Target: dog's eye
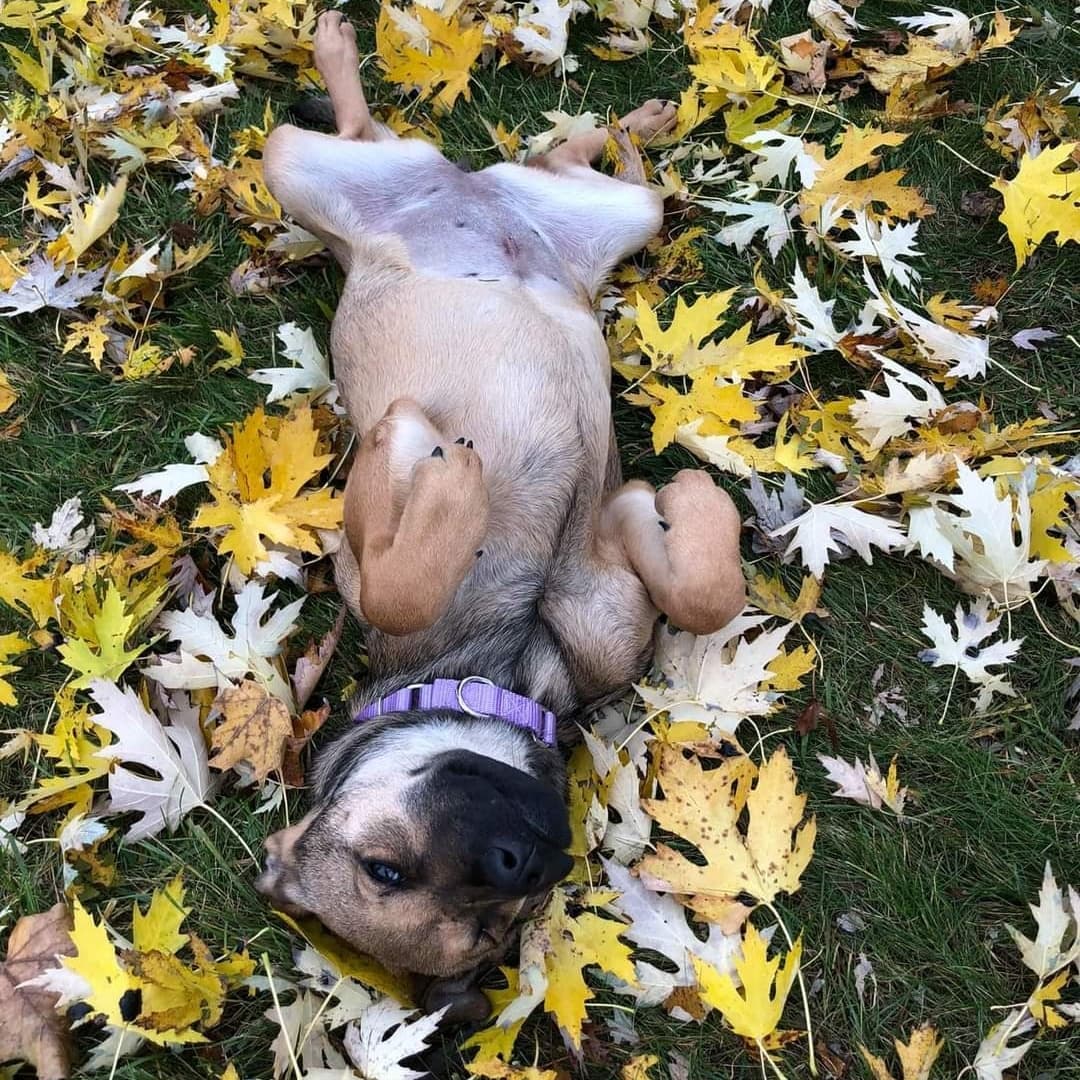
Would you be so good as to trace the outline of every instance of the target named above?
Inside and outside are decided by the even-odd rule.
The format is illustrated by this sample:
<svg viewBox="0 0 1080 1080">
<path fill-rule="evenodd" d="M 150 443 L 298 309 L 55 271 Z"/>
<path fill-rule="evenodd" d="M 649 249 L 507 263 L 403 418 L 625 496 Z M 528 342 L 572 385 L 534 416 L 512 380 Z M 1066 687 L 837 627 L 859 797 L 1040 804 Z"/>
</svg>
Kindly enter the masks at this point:
<svg viewBox="0 0 1080 1080">
<path fill-rule="evenodd" d="M 365 870 L 372 879 L 381 884 L 396 886 L 402 884 L 405 878 L 402 872 L 389 864 L 375 860 L 364 860 L 363 865 Z"/>
</svg>

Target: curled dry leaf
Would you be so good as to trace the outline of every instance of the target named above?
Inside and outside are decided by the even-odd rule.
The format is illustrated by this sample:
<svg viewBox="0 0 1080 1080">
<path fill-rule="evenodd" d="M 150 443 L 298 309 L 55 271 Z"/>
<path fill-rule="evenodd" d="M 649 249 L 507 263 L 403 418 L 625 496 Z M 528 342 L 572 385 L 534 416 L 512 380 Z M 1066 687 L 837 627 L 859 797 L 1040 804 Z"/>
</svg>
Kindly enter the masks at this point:
<svg viewBox="0 0 1080 1080">
<path fill-rule="evenodd" d="M 71 915 L 64 903 L 58 903 L 46 912 L 21 917 L 16 923 L 9 938 L 6 960 L 0 966 L 0 1061 L 24 1061 L 34 1068 L 40 1080 L 67 1080 L 71 1064 L 67 1019 L 54 1009 L 59 995 L 43 988 L 20 985 L 57 966 L 57 956 L 73 954 L 74 948 L 70 936 L 72 925 Z"/>
</svg>

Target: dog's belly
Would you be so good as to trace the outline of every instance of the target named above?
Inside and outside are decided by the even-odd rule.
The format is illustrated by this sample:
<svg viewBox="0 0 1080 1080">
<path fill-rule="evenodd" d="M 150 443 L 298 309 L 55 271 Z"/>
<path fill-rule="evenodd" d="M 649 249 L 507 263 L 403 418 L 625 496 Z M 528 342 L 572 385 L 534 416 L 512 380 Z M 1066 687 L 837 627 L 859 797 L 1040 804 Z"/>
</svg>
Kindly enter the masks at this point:
<svg viewBox="0 0 1080 1080">
<path fill-rule="evenodd" d="M 556 287 L 574 292 L 576 286 L 550 237 L 545 236 L 541 221 L 531 219 L 527 207 L 522 205 L 492 176 L 482 172 L 468 174 L 440 157 L 416 176 L 415 191 L 403 197 L 398 191 L 381 216 L 382 228 L 402 238 L 415 269 L 431 275 L 487 281 L 510 280 L 536 287 Z"/>
</svg>

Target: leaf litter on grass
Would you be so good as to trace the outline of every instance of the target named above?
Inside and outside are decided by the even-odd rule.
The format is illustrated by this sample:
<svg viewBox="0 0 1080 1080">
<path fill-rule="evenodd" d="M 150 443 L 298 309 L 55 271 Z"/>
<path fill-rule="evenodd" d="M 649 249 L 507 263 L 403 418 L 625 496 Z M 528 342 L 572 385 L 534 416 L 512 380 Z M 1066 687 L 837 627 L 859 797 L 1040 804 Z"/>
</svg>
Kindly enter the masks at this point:
<svg viewBox="0 0 1080 1080">
<path fill-rule="evenodd" d="M 999 421 L 982 383 L 1001 358 L 998 307 L 939 293 L 918 236 L 935 209 L 896 163 L 899 150 L 929 135 L 893 127 L 971 109 L 955 97 L 949 77 L 1037 31 L 1027 16 L 932 10 L 888 22 L 830 1 L 808 5 L 806 32 L 772 40 L 767 1 L 602 5 L 593 58 L 633 68 L 667 35 L 681 31 L 687 64 L 675 131 L 649 147 L 651 181 L 668 197 L 669 227 L 644 264 L 621 270 L 601 304 L 622 398 L 650 412 L 654 453 L 676 443 L 718 469 L 752 479 L 759 553 L 809 569 L 794 600 L 779 577 L 756 574 L 753 608 L 709 638 L 660 630 L 655 666 L 630 698 L 591 719 L 587 754 L 576 758 L 577 867 L 525 934 L 490 1026 L 469 1040 L 475 1076 L 555 1075 L 525 1061 L 524 1020 L 546 1011 L 575 1053 L 603 992 L 697 1025 L 713 1012 L 780 1076 L 795 1033 L 780 1026 L 797 983 L 811 1066 L 813 1006 L 801 974 L 803 940 L 781 921 L 776 899 L 796 892 L 813 853 L 815 826 L 785 750 L 742 752 L 741 729 L 774 716 L 816 670 L 820 655 L 803 621 L 828 614 L 819 599 L 831 564 L 857 553 L 870 568 L 887 555 L 921 560 L 975 598 L 951 627 L 927 605 L 923 659 L 976 682 L 978 712 L 1014 690 L 1003 672 L 1025 640 L 982 644 L 1014 609 L 1034 604 L 1048 582 L 1067 615 L 1080 612 L 1080 461 L 1065 452 L 1069 433 L 1042 417 Z M 327 712 L 303 709 L 333 644 L 296 656 L 289 644 L 303 600 L 282 601 L 267 581 L 304 588 L 310 566 L 339 541 L 338 464 L 348 441 L 328 366 L 310 330 L 288 322 L 277 329 L 289 366 L 255 370 L 267 403 L 217 436 L 188 435 L 192 463 L 166 462 L 120 486 L 131 506 L 106 508 L 97 538 L 70 499 L 16 551 L 0 553 L 0 598 L 19 629 L 4 636 L 0 704 L 13 705 L 28 652 L 52 646 L 71 673 L 48 731 L 14 731 L 2 754 L 39 752 L 32 780 L 10 808 L 0 803 L 1 839 L 48 814 L 56 828 L 74 929 L 30 990 L 3 984 L 25 1017 L 11 1052 L 67 1076 L 67 1023 L 51 1002 L 82 1003 L 107 1026 L 89 1068 L 158 1044 L 211 1040 L 239 985 L 273 993 L 274 1075 L 406 1077 L 439 1023 L 360 985 L 394 986 L 323 935 L 297 959 L 297 972 L 259 975 L 242 951 L 214 956 L 193 929 L 182 934 L 184 886 L 176 877 L 132 914 L 132 941 L 88 909 L 111 880 L 98 856 L 112 835 L 136 843 L 209 813 L 223 779 L 259 788 L 268 806 L 303 779 L 300 752 Z M 25 1 L 0 11 L 14 83 L 0 128 L 0 183 L 21 191 L 23 237 L 5 242 L 0 268 L 0 315 L 19 321 L 49 308 L 57 353 L 120 380 L 148 380 L 197 362 L 226 378 L 248 358 L 252 332 L 225 323 L 208 358 L 168 333 L 183 279 L 214 250 L 177 232 L 141 236 L 134 194 L 145 177 L 169 176 L 198 217 L 227 219 L 249 252 L 229 279 L 234 291 L 264 297 L 322 253 L 320 241 L 286 219 L 262 181 L 260 156 L 275 110 L 220 143 L 216 126 L 248 87 L 266 79 L 318 90 L 312 52 L 314 5 L 280 0 L 222 0 L 182 17 L 120 4 Z M 435 3 L 381 4 L 374 57 L 394 100 L 379 117 L 399 134 L 441 139 L 438 120 L 473 103 L 472 86 L 509 63 L 541 77 L 571 79 L 581 65 L 580 5 L 549 0 L 520 5 Z M 1000 222 L 1021 268 L 1048 246 L 1080 242 L 1075 91 L 1067 82 L 987 114 L 987 143 L 1002 155 Z M 1037 987 L 973 1048 L 976 1076 L 1001 1077 L 1032 1045 L 1026 1035 L 1080 1021 L 1063 992 L 1076 980 L 1078 898 L 1046 872 L 1033 940 L 1009 927 Z M 896 760 L 886 777 L 871 760 L 822 759 L 844 797 L 903 815 Z M 521 158 L 607 119 L 557 110 L 536 137 L 491 127 L 500 157 Z M 761 258 L 739 289 L 700 289 L 704 249 Z M 905 1080 L 927 1079 L 943 1044 L 926 1025 L 895 1046 Z M 823 365 L 841 362 L 862 385 L 837 397 Z M 19 409 L 18 381 L 0 375 L 0 413 Z M 200 489 L 194 514 L 167 509 L 186 488 Z M 15 927 L 6 967 L 20 964 L 26 932 Z M 623 1073 L 647 1076 L 655 1056 L 637 1055 Z M 859 1047 L 874 1076 L 893 1076 L 884 1060 Z M 1012 340 L 1046 342 L 1047 332 L 1017 327 Z M 215 549 L 222 569 L 194 556 L 196 542 Z M 844 102 L 861 97 L 860 124 L 846 120 Z M 83 878 L 67 862 L 79 853 L 92 860 Z M 689 841 L 706 861 L 698 866 L 675 844 Z M 311 971 L 333 970 L 333 990 Z"/>
</svg>

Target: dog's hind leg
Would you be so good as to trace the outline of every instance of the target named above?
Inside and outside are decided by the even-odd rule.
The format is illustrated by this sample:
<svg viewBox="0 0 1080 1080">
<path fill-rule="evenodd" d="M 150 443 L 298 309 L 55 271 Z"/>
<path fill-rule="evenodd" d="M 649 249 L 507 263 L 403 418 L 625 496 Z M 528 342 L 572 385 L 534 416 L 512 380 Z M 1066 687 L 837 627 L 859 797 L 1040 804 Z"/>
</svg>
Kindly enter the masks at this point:
<svg viewBox="0 0 1080 1080">
<path fill-rule="evenodd" d="M 437 621 L 481 553 L 488 520 L 488 498 L 479 457 L 465 437 L 449 438 L 433 426 L 415 401 L 403 398 L 392 403 L 383 418 L 366 434 L 349 475 L 345 493 L 345 533 L 357 566 L 348 601 L 365 621 L 387 633 L 401 635 L 424 630 Z"/>
<path fill-rule="evenodd" d="M 602 509 L 600 525 L 601 539 L 615 544 L 644 585 L 654 605 L 679 627 L 701 635 L 714 632 L 736 616 L 745 604 L 745 586 L 739 554 L 740 516 L 731 498 L 702 470 L 682 470 L 658 492 L 642 480 L 628 483 L 610 496 Z"/>
<path fill-rule="evenodd" d="M 397 137 L 372 120 L 359 77 L 359 57 L 354 26 L 337 11 L 324 11 L 319 17 L 314 38 L 314 56 L 316 65 L 329 93 L 339 137 L 350 140 L 373 141 Z"/>
</svg>

